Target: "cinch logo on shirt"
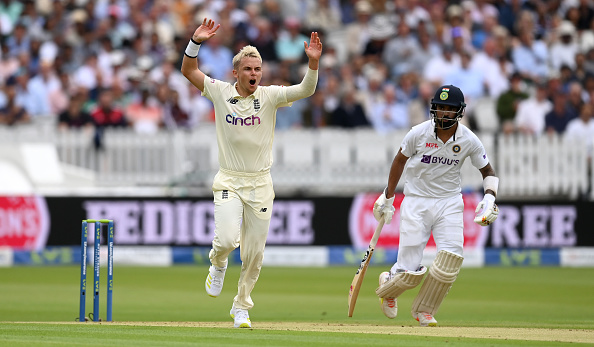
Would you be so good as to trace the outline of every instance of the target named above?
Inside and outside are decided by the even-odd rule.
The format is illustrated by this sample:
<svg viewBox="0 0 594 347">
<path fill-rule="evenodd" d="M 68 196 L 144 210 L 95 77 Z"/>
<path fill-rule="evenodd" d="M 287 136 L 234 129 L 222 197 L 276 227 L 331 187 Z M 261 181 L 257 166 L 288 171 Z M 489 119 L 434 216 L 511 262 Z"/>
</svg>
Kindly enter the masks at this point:
<svg viewBox="0 0 594 347">
<path fill-rule="evenodd" d="M 429 155 L 423 155 L 421 159 L 421 162 L 426 164 L 435 163 L 447 165 L 458 165 L 459 161 L 459 160 L 450 159 L 442 157 L 438 157 Z"/>
<path fill-rule="evenodd" d="M 438 148 L 438 144 L 434 143 L 426 143 L 426 148 Z"/>
<path fill-rule="evenodd" d="M 232 124 L 232 125 L 249 126 L 254 125 L 259 125 L 261 122 L 259 117 L 253 115 L 249 117 L 243 118 L 236 117 L 230 114 L 229 114 L 227 115 L 226 116 L 226 122 Z M 257 120 L 257 124 L 256 123 Z"/>
</svg>

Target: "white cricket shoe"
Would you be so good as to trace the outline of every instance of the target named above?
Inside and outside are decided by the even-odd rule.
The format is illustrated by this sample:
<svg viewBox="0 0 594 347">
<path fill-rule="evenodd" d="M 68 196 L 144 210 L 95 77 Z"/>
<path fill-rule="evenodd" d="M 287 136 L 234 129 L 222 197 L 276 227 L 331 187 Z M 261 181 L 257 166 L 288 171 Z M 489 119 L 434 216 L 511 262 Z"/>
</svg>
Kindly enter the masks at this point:
<svg viewBox="0 0 594 347">
<path fill-rule="evenodd" d="M 397 306 L 397 298 L 379 298 L 380 304 L 381 309 L 385 316 L 391 319 L 396 318 L 398 309 Z M 390 280 L 390 272 L 382 272 L 379 276 L 379 285 L 381 286 L 385 283 Z"/>
<path fill-rule="evenodd" d="M 420 322 L 420 326 L 424 327 L 429 326 L 433 327 L 437 326 L 437 322 L 434 317 L 430 313 L 424 312 L 416 312 L 418 313 L 413 313 L 413 318 Z"/>
<path fill-rule="evenodd" d="M 237 310 L 233 305 L 230 312 L 230 317 L 234 319 L 234 327 L 237 328 L 251 328 L 251 319 L 250 321 L 248 310 L 241 309 L 237 308 Z"/>
<path fill-rule="evenodd" d="M 209 269 L 209 273 L 205 282 L 205 288 L 208 295 L 212 297 L 216 297 L 220 295 L 221 291 L 222 291 L 226 268 L 221 268 L 211 265 Z"/>
</svg>

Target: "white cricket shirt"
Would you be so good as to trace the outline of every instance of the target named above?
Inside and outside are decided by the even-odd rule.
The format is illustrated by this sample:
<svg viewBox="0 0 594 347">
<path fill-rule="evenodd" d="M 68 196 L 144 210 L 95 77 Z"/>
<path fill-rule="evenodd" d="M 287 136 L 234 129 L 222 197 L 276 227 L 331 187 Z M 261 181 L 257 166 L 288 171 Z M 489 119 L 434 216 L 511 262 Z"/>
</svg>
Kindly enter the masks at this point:
<svg viewBox="0 0 594 347">
<path fill-rule="evenodd" d="M 461 180 L 460 171 L 465 159 L 469 156 L 473 165 L 478 169 L 485 167 L 489 162 L 484 146 L 475 134 L 460 122 L 455 134 L 445 143 L 436 137 L 432 120 L 428 120 L 412 128 L 405 137 L 401 145 L 402 153 L 409 158 L 404 171 L 404 195 L 409 196 L 434 197 L 439 198 L 454 196 L 461 193 Z"/>
<path fill-rule="evenodd" d="M 273 163 L 272 148 L 276 118 L 277 107 L 291 106 L 286 97 L 286 88 L 282 86 L 258 86 L 254 93 L 244 98 L 236 90 L 235 85 L 205 76 L 203 96 L 211 100 L 214 106 L 218 149 L 218 158 L 220 166 L 223 169 L 246 173 L 256 173 L 269 171 Z"/>
</svg>

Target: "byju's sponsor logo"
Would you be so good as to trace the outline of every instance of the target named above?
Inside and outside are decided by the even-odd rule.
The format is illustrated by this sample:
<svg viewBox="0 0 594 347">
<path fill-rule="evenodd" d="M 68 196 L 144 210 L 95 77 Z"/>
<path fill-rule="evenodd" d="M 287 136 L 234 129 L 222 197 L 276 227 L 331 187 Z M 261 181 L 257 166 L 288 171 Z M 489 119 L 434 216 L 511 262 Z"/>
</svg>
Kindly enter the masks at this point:
<svg viewBox="0 0 594 347">
<path fill-rule="evenodd" d="M 444 157 L 440 157 L 428 155 L 423 155 L 421 159 L 421 163 L 432 164 L 455 165 L 459 165 L 458 164 L 460 160 L 454 159 L 449 159 Z"/>
<path fill-rule="evenodd" d="M 234 115 L 229 114 L 227 115 L 226 116 L 226 122 L 231 124 L 234 125 L 244 126 L 259 125 L 261 122 L 260 118 L 254 115 L 244 118 L 237 117 Z"/>
</svg>

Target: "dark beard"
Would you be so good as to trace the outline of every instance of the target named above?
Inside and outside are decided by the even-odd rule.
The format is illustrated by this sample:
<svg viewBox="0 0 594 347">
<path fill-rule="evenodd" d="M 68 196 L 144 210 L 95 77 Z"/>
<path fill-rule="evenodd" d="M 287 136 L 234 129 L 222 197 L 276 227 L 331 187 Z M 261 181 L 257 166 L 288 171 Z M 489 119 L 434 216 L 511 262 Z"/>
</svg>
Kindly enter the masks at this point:
<svg viewBox="0 0 594 347">
<path fill-rule="evenodd" d="M 441 119 L 443 120 L 437 120 L 436 122 L 437 128 L 444 129 L 450 128 L 453 127 L 456 121 L 454 120 L 445 120 Z"/>
</svg>

